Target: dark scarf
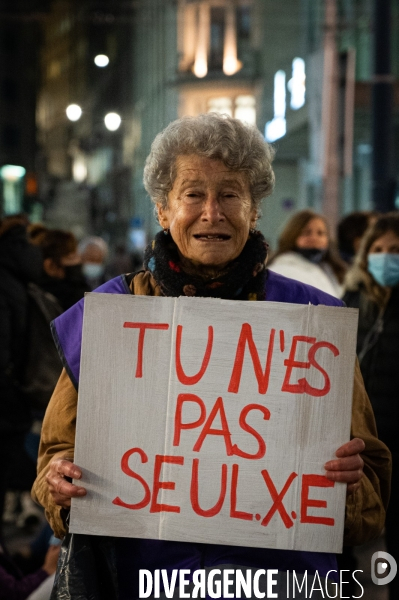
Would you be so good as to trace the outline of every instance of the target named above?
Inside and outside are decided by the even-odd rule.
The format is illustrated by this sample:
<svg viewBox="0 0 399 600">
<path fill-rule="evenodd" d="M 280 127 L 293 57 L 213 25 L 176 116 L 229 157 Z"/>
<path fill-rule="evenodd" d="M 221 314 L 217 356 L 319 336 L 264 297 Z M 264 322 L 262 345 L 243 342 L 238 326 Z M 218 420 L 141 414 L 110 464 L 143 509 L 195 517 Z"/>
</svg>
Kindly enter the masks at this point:
<svg viewBox="0 0 399 600">
<path fill-rule="evenodd" d="M 226 299 L 249 300 L 264 300 L 266 274 L 265 263 L 267 255 L 268 246 L 263 235 L 258 231 L 253 231 L 250 235 L 240 255 L 215 277 L 207 279 L 187 273 L 183 270 L 176 245 L 169 233 L 159 232 L 152 243 L 147 246 L 144 257 L 144 268 L 150 271 L 161 288 L 163 295 L 172 297 L 185 296 L 212 297 Z"/>
<path fill-rule="evenodd" d="M 325 257 L 327 253 L 327 249 L 322 249 L 322 250 L 315 248 L 302 248 L 294 247 L 294 251 L 302 256 L 314 264 L 320 264 Z"/>
</svg>

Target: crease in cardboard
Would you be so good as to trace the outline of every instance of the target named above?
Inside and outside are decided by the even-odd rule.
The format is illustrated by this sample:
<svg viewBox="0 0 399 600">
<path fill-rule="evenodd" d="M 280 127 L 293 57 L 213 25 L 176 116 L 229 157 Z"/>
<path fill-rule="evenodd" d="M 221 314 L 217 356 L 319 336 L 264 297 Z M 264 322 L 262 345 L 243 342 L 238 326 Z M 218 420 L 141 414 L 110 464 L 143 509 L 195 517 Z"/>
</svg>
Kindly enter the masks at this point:
<svg viewBox="0 0 399 600">
<path fill-rule="evenodd" d="M 173 308 L 171 321 L 170 352 L 169 381 L 168 379 L 167 408 L 165 422 L 164 451 L 164 457 L 169 453 L 167 451 L 169 443 L 169 417 L 172 405 L 171 398 L 172 372 L 174 360 L 173 350 L 174 346 L 176 329 L 175 324 L 176 320 L 177 298 L 173 298 Z M 158 537 L 160 540 L 164 539 L 163 534 L 164 528 L 167 527 L 168 512 L 160 512 L 159 516 Z M 168 476 L 171 469 L 170 463 L 164 463 L 166 468 L 163 469 Z M 161 487 L 161 504 L 164 504 L 165 489 Z"/>
<path fill-rule="evenodd" d="M 309 401 L 308 395 L 295 394 L 295 400 L 296 404 L 299 408 L 298 412 L 297 427 L 297 433 L 298 451 L 295 456 L 295 472 L 299 474 L 295 481 L 296 489 L 297 506 L 300 506 L 301 488 L 300 483 L 302 475 L 302 470 L 301 466 L 303 463 L 302 459 L 303 453 L 303 445 L 305 414 L 305 402 Z M 292 544 L 291 549 L 295 550 L 297 548 L 298 530 L 300 519 L 300 515 L 298 514 L 292 529 Z M 309 337 L 310 323 L 310 308 L 313 306 L 309 303 L 306 307 L 304 305 L 303 309 L 306 310 L 305 318 L 306 326 L 306 336 Z M 302 354 L 306 354 L 305 346 L 302 346 Z M 301 376 L 305 375 L 302 369 Z M 301 358 L 307 358 L 305 356 Z M 304 360 L 300 362 L 305 362 Z"/>
</svg>

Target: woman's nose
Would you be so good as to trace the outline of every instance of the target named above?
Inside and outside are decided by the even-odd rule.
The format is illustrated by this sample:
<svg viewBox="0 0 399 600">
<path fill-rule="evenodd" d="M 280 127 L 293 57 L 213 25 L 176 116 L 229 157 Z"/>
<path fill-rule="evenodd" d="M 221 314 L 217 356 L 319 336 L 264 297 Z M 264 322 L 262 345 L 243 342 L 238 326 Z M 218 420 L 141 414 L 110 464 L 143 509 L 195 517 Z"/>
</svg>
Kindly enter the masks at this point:
<svg viewBox="0 0 399 600">
<path fill-rule="evenodd" d="M 202 219 L 212 222 L 216 222 L 224 219 L 224 215 L 219 201 L 216 195 L 209 193 L 206 198 L 203 204 L 202 211 Z"/>
<path fill-rule="evenodd" d="M 308 241 L 312 243 L 314 243 L 318 242 L 320 238 L 318 238 L 320 237 L 316 234 L 313 233 L 308 236 Z"/>
</svg>

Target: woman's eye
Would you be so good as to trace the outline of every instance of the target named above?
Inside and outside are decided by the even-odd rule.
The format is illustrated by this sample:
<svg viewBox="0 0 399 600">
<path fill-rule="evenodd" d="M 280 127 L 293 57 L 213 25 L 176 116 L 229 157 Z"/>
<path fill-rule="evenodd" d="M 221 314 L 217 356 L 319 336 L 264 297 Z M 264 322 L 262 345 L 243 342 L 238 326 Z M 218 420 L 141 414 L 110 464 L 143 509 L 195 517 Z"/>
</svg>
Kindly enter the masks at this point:
<svg viewBox="0 0 399 600">
<path fill-rule="evenodd" d="M 203 195 L 201 192 L 197 191 L 190 191 L 185 193 L 183 197 L 183 202 L 187 203 L 188 204 L 198 204 L 202 201 Z"/>
</svg>

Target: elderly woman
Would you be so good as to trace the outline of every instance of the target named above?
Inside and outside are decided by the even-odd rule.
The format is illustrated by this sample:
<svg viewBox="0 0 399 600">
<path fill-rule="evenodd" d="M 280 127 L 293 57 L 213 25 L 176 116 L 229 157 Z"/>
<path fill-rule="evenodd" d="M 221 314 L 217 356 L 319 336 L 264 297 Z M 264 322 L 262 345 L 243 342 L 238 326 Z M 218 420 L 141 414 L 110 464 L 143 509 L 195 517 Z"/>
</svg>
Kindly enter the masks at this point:
<svg viewBox="0 0 399 600">
<path fill-rule="evenodd" d="M 156 296 L 197 296 L 244 300 L 323 304 L 341 307 L 342 302 L 320 291 L 266 270 L 267 245 L 256 224 L 261 199 L 271 193 L 274 181 L 271 164 L 272 152 L 257 129 L 243 125 L 240 121 L 212 114 L 191 118 L 183 118 L 172 123 L 155 139 L 145 167 L 144 180 L 146 188 L 155 204 L 159 222 L 163 229 L 146 250 L 144 271 L 110 280 L 96 291 Z M 81 499 L 86 493 L 82 478 L 82 486 L 71 483 L 68 478 L 80 479 L 83 473 L 73 461 L 82 311 L 81 303 L 56 320 L 55 328 L 58 344 L 63 350 L 65 368 L 49 407 L 43 429 L 37 479 L 33 492 L 43 505 L 56 534 L 63 536 L 66 530 L 65 520 L 72 497 Z M 106 541 L 112 565 L 117 568 L 119 592 L 106 590 L 104 597 L 126 600 L 138 597 L 138 569 L 181 568 L 195 569 L 219 565 L 287 569 L 325 574 L 336 567 L 335 555 L 327 554 L 151 540 L 118 538 Z M 383 526 L 389 486 L 389 451 L 377 440 L 372 411 L 358 371 L 356 370 L 351 441 L 337 450 L 336 457 L 325 465 L 327 478 L 348 484 L 345 536 L 348 543 L 359 543 L 378 535 Z M 106 572 L 103 561 L 101 590 L 105 590 Z"/>
</svg>

